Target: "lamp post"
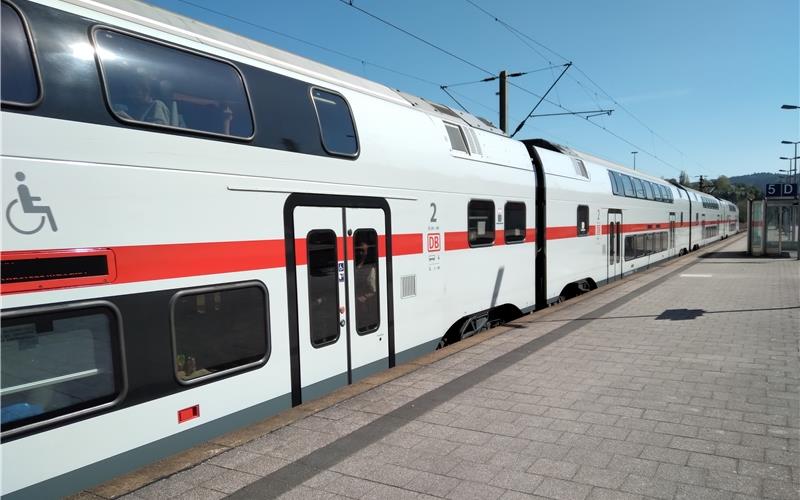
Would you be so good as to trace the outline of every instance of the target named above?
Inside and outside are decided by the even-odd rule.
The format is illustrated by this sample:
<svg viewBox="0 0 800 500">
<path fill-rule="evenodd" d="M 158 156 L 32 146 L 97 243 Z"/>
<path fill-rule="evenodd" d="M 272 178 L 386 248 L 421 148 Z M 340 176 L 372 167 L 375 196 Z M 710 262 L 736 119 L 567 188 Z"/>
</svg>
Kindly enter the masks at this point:
<svg viewBox="0 0 800 500">
<path fill-rule="evenodd" d="M 795 156 L 794 165 L 794 175 L 793 180 L 796 184 L 797 180 L 796 178 L 798 173 L 797 156 L 798 158 L 797 151 L 797 147 L 800 141 L 789 141 L 783 140 L 780 144 L 794 145 L 794 158 Z M 790 166 L 791 169 L 791 163 Z"/>
<path fill-rule="evenodd" d="M 635 172 L 636 170 L 636 156 L 638 153 L 638 151 L 632 151 L 631 153 L 633 156 L 633 168 Z"/>
<path fill-rule="evenodd" d="M 793 157 L 780 157 L 780 159 L 789 161 L 789 169 L 786 176 L 787 177 L 786 182 L 796 182 L 795 175 L 796 177 L 796 172 L 792 168 L 792 160 L 794 160 L 796 166 L 797 159 L 800 157 L 797 156 Z"/>
</svg>

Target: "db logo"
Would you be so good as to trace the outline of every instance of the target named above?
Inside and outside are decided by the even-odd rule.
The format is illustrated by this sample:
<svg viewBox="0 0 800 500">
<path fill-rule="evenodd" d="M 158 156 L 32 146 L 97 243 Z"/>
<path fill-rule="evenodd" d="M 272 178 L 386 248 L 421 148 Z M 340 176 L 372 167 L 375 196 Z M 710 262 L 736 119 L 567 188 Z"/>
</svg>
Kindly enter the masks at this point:
<svg viewBox="0 0 800 500">
<path fill-rule="evenodd" d="M 441 233 L 430 233 L 427 237 L 427 242 L 428 252 L 437 252 L 441 250 Z"/>
</svg>

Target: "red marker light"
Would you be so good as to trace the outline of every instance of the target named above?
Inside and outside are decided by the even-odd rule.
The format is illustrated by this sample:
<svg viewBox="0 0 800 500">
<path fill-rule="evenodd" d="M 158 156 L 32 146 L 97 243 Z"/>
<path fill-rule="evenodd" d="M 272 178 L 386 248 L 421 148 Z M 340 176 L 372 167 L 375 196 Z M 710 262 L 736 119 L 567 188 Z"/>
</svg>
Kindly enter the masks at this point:
<svg viewBox="0 0 800 500">
<path fill-rule="evenodd" d="M 200 412 L 199 405 L 195 405 L 178 411 L 178 424 L 183 423 L 189 420 L 200 417 Z"/>
</svg>

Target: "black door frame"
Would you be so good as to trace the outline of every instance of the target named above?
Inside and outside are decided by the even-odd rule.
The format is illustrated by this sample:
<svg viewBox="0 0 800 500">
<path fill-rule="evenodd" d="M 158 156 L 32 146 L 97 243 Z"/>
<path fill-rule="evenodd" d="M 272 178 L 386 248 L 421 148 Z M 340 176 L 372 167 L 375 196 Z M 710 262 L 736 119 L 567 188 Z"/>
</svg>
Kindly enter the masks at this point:
<svg viewBox="0 0 800 500">
<path fill-rule="evenodd" d="M 383 210 L 385 227 L 387 302 L 388 356 L 389 368 L 395 367 L 395 336 L 394 332 L 392 242 L 391 209 L 386 199 L 369 197 L 304 193 L 293 193 L 287 199 L 284 205 L 284 232 L 287 285 L 287 299 L 289 326 L 290 367 L 292 406 L 296 406 L 302 403 L 300 359 L 300 340 L 299 336 L 297 282 L 294 221 L 294 210 L 298 207 L 359 208 L 371 208 Z M 342 237 L 347 238 L 346 232 Z"/>
</svg>

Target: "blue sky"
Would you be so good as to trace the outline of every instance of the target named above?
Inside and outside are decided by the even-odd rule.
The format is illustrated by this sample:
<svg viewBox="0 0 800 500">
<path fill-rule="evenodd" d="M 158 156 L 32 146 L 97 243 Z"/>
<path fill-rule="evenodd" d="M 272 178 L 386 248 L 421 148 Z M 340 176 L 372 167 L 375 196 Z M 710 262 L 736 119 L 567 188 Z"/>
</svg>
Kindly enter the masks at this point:
<svg viewBox="0 0 800 500">
<path fill-rule="evenodd" d="M 571 61 L 575 64 L 547 97 L 569 110 L 615 109 L 613 115 L 590 118 L 595 125 L 575 116 L 531 118 L 517 138 L 543 137 L 623 164 L 632 165 L 631 151 L 638 150 L 637 168 L 665 177 L 677 177 L 682 168 L 691 176 L 735 175 L 788 168 L 778 156 L 793 156 L 792 146 L 780 145 L 781 140 L 800 141 L 800 112 L 780 110 L 782 104 L 800 105 L 800 3 L 796 0 L 605 0 L 471 0 L 518 30 L 516 35 L 464 0 L 354 0 L 354 4 L 418 35 L 491 72 L 534 70 Z M 151 3 L 399 89 L 457 107 L 437 85 L 478 80 L 488 75 L 394 30 L 337 0 L 250 1 L 246 0 L 148 0 Z M 452 88 L 469 111 L 497 123 L 496 83 L 485 83 Z M 513 87 L 509 91 L 510 128 L 514 129 L 538 99 Z M 512 80 L 516 84 L 541 96 L 561 70 L 552 68 Z M 253 26 L 253 23 L 353 57 L 348 58 Z M 553 104 L 542 103 L 536 114 L 564 111 Z M 521 33 L 551 48 L 558 56 L 537 45 Z M 382 69 L 376 65 L 419 78 L 414 78 Z M 623 140 L 599 128 L 604 127 Z"/>
</svg>

